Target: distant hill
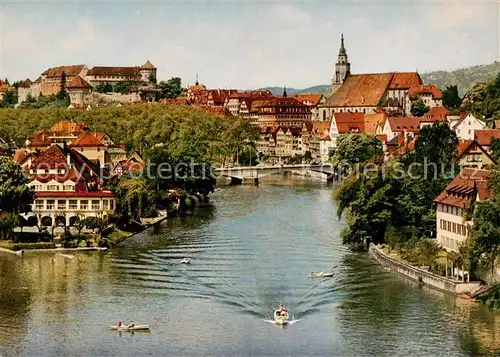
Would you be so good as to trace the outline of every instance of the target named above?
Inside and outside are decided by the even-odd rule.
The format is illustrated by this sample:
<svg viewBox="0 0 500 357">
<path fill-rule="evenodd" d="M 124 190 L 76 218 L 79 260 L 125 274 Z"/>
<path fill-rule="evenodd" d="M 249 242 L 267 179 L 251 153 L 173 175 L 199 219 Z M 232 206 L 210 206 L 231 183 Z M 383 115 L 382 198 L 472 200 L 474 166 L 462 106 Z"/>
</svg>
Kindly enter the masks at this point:
<svg viewBox="0 0 500 357">
<path fill-rule="evenodd" d="M 450 85 L 457 85 L 460 94 L 463 94 L 477 82 L 485 82 L 494 77 L 500 72 L 500 62 L 495 61 L 493 64 L 481 65 L 459 69 L 452 71 L 438 71 L 421 74 L 422 81 L 427 84 L 434 84 L 440 88 L 443 89 Z"/>
<path fill-rule="evenodd" d="M 485 82 L 494 77 L 500 73 L 500 62 L 495 61 L 493 64 L 480 65 L 449 71 L 437 71 L 426 73 L 420 73 L 421 77 L 425 84 L 433 84 L 442 89 L 446 89 L 446 86 L 457 85 L 460 93 L 462 95 L 477 82 Z M 330 85 L 317 85 L 305 89 L 287 88 L 287 94 L 292 95 L 298 94 L 319 93 L 326 95 L 328 95 L 331 87 Z M 283 92 L 283 87 L 268 87 L 259 89 L 264 90 L 268 90 L 277 95 L 281 95 Z"/>
</svg>

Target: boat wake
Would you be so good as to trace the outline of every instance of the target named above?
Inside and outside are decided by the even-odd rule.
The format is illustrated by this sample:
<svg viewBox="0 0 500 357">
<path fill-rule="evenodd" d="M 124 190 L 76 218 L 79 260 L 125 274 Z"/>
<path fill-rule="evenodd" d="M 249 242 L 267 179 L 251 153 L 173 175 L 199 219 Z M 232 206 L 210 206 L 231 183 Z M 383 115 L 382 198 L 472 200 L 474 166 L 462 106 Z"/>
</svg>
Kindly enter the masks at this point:
<svg viewBox="0 0 500 357">
<path fill-rule="evenodd" d="M 303 320 L 304 319 L 293 319 L 288 321 L 287 321 L 286 325 L 292 325 L 299 322 Z M 273 324 L 278 325 L 279 325 L 275 320 L 266 319 L 266 320 L 263 321 Z"/>
</svg>

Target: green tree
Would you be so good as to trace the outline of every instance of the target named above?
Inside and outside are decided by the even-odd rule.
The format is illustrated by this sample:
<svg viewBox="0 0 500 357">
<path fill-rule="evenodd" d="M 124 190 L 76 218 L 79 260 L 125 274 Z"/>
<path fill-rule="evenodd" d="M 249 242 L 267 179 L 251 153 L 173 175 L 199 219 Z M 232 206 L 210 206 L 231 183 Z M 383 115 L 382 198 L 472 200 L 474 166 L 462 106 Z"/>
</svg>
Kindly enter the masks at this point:
<svg viewBox="0 0 500 357">
<path fill-rule="evenodd" d="M 17 94 L 15 91 L 11 90 L 7 90 L 4 95 L 1 103 L 0 107 L 7 108 L 15 107 L 14 106 L 16 103 L 17 105 Z"/>
<path fill-rule="evenodd" d="M 443 90 L 442 95 L 442 101 L 444 106 L 449 109 L 456 109 L 460 107 L 462 102 L 462 100 L 460 96 L 459 96 L 457 84 L 452 86 L 447 86 L 445 90 Z"/>
<path fill-rule="evenodd" d="M 7 240 L 12 238 L 14 228 L 18 226 L 19 224 L 19 215 L 16 214 L 11 212 L 4 211 L 0 211 L 0 239 Z"/>
<path fill-rule="evenodd" d="M 33 188 L 28 187 L 27 184 L 30 180 L 26 176 L 24 170 L 16 163 L 9 158 L 5 157 L 0 157 L 0 211 L 9 212 L 17 214 L 27 213 L 31 211 L 31 206 L 34 200 L 34 192 Z"/>
<path fill-rule="evenodd" d="M 413 116 L 416 117 L 420 117 L 424 115 L 429 109 L 430 108 L 426 106 L 422 100 L 423 99 L 419 99 L 413 102 L 412 102 L 410 111 Z"/>
<path fill-rule="evenodd" d="M 160 81 L 157 86 L 161 89 L 160 98 L 169 98 L 171 99 L 179 97 L 183 92 L 183 90 L 181 82 L 181 78 L 177 77 L 173 77 L 166 81 Z"/>
<path fill-rule="evenodd" d="M 337 141 L 337 147 L 332 152 L 330 159 L 334 166 L 347 165 L 352 165 L 365 162 L 379 156 L 383 155 L 383 150 L 381 141 L 371 134 L 359 133 L 361 134 L 344 134 L 340 135 Z"/>
<path fill-rule="evenodd" d="M 101 93 L 108 93 L 113 92 L 113 87 L 110 83 L 106 82 L 104 83 L 99 83 L 99 84 L 95 86 L 95 91 Z"/>
<path fill-rule="evenodd" d="M 63 70 L 61 77 L 60 87 L 59 91 L 56 96 L 57 98 L 58 99 L 62 101 L 69 101 L 69 96 L 67 92 L 66 74 Z"/>
</svg>

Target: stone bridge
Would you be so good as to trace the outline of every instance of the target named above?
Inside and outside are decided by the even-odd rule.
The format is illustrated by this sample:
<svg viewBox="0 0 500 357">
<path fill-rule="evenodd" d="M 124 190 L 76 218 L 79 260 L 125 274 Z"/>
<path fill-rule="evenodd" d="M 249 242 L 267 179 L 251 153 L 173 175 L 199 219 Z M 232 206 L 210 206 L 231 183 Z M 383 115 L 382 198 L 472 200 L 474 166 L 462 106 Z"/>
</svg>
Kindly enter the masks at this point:
<svg viewBox="0 0 500 357">
<path fill-rule="evenodd" d="M 297 174 L 301 176 L 309 177 L 315 174 L 319 176 L 326 181 L 332 181 L 334 176 L 334 171 L 331 164 L 298 164 L 296 165 L 284 165 L 262 166 L 252 166 L 232 167 L 220 168 L 214 169 L 214 173 L 219 177 L 226 177 L 231 180 L 231 183 L 235 184 L 252 183 L 256 184 L 259 182 L 259 178 L 276 174 L 291 173 Z"/>
</svg>

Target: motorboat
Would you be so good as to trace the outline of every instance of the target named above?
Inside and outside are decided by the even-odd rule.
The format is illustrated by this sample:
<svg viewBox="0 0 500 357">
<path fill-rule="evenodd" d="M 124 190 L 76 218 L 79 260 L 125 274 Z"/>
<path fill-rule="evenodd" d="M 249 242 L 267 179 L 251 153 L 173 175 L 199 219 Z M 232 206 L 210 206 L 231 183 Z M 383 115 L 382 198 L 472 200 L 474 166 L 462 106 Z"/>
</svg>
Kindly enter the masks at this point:
<svg viewBox="0 0 500 357">
<path fill-rule="evenodd" d="M 331 277 L 335 274 L 332 272 L 322 272 L 324 271 L 317 273 L 312 272 L 309 276 L 311 278 L 324 278 Z"/>
<path fill-rule="evenodd" d="M 137 325 L 129 326 L 125 325 L 117 326 L 111 326 L 109 327 L 113 330 L 127 332 L 146 331 L 150 331 L 151 326 L 147 324 L 143 325 Z"/>
<path fill-rule="evenodd" d="M 274 313 L 274 322 L 279 325 L 285 325 L 289 323 L 289 315 L 287 311 L 285 310 L 279 309 L 281 310 L 275 310 Z"/>
<path fill-rule="evenodd" d="M 191 260 L 190 258 L 185 258 L 181 260 L 181 263 L 184 264 L 190 264 Z"/>
</svg>

